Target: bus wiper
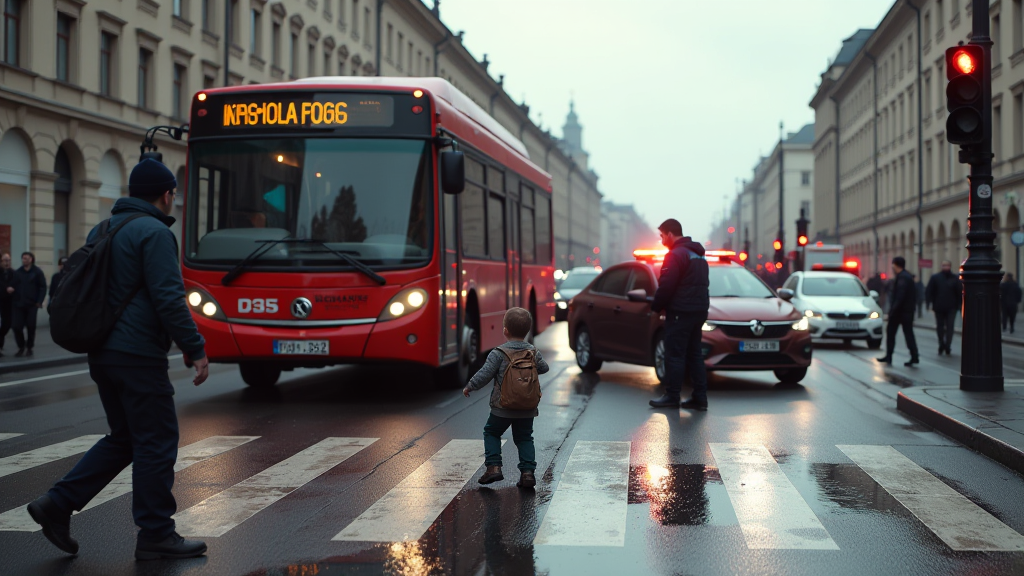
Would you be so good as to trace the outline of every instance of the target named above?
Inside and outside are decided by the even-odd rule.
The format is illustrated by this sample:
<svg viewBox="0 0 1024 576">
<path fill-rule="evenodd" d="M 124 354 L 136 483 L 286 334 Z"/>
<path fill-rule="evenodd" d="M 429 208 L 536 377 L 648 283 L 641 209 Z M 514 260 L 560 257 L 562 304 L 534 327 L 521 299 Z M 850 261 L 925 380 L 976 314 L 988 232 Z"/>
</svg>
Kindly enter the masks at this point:
<svg viewBox="0 0 1024 576">
<path fill-rule="evenodd" d="M 367 276 L 380 285 L 386 285 L 386 279 L 378 274 L 365 264 L 357 259 L 346 253 L 335 249 L 328 245 L 325 241 L 318 239 L 298 240 L 302 242 L 318 244 L 330 252 L 343 260 L 354 268 Z"/>
<path fill-rule="evenodd" d="M 272 248 L 277 245 L 287 241 L 293 241 L 297 240 L 289 236 L 275 240 L 257 240 L 256 242 L 262 244 L 244 258 L 228 272 L 224 276 L 221 281 L 223 286 L 227 286 L 235 279 L 243 273 L 246 267 L 262 256 Z"/>
</svg>

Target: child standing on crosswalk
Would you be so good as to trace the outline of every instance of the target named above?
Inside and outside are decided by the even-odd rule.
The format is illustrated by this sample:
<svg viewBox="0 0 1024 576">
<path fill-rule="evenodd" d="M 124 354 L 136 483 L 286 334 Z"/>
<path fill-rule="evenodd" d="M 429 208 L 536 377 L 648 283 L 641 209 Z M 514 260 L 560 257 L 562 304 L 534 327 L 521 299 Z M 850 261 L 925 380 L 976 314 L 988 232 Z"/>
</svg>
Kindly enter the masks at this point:
<svg viewBox="0 0 1024 576">
<path fill-rule="evenodd" d="M 490 352 L 483 367 L 472 377 L 463 392 L 466 397 L 493 381 L 494 385 L 490 399 L 491 413 L 484 427 L 485 460 L 486 472 L 477 482 L 487 484 L 505 479 L 502 473 L 501 436 L 511 426 L 513 439 L 519 453 L 521 477 L 517 485 L 522 488 L 533 488 L 535 484 L 536 455 L 533 439 L 533 419 L 539 415 L 538 408 L 541 393 L 538 375 L 548 372 L 549 368 L 539 351 L 525 340 L 532 327 L 532 318 L 529 312 L 522 308 L 514 307 L 507 311 L 503 320 L 503 333 L 507 342 Z"/>
</svg>

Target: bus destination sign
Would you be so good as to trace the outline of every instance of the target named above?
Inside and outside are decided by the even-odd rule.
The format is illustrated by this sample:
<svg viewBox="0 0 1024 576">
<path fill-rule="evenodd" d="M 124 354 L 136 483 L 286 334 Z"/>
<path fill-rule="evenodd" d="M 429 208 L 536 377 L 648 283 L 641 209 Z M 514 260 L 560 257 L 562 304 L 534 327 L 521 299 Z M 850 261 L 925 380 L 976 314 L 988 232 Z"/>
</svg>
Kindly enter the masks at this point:
<svg viewBox="0 0 1024 576">
<path fill-rule="evenodd" d="M 250 98 L 223 102 L 214 104 L 222 114 L 220 125 L 224 129 L 239 128 L 325 127 L 330 128 L 357 127 L 391 127 L 394 122 L 394 100 L 392 96 L 376 94 L 327 93 L 288 95 L 276 94 L 254 95 Z"/>
</svg>

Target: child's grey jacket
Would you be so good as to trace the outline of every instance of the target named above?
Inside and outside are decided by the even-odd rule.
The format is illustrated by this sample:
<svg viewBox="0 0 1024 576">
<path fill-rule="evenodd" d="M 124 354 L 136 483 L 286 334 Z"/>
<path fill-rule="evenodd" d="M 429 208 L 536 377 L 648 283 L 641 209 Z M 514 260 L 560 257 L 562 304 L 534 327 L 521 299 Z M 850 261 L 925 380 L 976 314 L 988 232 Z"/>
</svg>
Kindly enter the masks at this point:
<svg viewBox="0 0 1024 576">
<path fill-rule="evenodd" d="M 500 403 L 501 393 L 500 387 L 502 378 L 508 366 L 508 358 L 499 350 L 495 349 L 490 351 L 484 365 L 470 380 L 466 388 L 473 391 L 481 389 L 493 380 L 494 386 L 490 398 L 491 413 L 497 416 L 507 418 L 530 418 L 537 417 L 539 413 L 538 409 L 528 410 L 510 410 L 502 408 Z M 535 360 L 539 375 L 546 373 L 550 370 L 539 350 L 524 341 L 509 341 L 501 346 L 513 350 L 531 349 L 536 351 Z"/>
</svg>

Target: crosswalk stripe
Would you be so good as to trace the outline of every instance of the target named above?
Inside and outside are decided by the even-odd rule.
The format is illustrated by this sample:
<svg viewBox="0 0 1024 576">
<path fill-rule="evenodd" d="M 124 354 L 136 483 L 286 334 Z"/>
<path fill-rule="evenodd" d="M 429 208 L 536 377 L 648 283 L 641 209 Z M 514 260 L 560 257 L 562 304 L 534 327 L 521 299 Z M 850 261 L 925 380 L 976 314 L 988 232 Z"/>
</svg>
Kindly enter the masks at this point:
<svg viewBox="0 0 1024 576">
<path fill-rule="evenodd" d="M 534 540 L 534 545 L 585 546 L 624 546 L 628 503 L 629 466 L 631 442 L 578 441 L 575 445 L 560 479 L 542 523 Z"/>
<path fill-rule="evenodd" d="M 196 464 L 259 438 L 258 436 L 212 436 L 179 449 L 174 471 L 178 472 Z M 132 466 L 130 465 L 120 473 L 95 497 L 88 504 L 83 511 L 93 508 L 132 491 Z M 35 532 L 42 528 L 29 517 L 25 506 L 20 506 L 0 514 L 0 531 L 20 531 Z"/>
<path fill-rule="evenodd" d="M 24 435 L 21 433 L 0 433 L 0 441 L 8 440 L 9 439 Z"/>
<path fill-rule="evenodd" d="M 87 435 L 0 459 L 0 478 L 5 476 L 26 470 L 84 452 L 90 448 L 104 435 Z"/>
<path fill-rule="evenodd" d="M 1024 537 L 991 515 L 908 458 L 891 446 L 863 445 L 838 445 L 839 449 L 876 482 L 904 506 L 930 530 L 954 551 L 1024 551 Z"/>
<path fill-rule="evenodd" d="M 480 468 L 484 455 L 483 443 L 479 440 L 454 439 L 449 442 L 411 474 L 376 502 L 331 540 L 338 541 L 393 542 L 414 541 L 419 539 Z"/>
<path fill-rule="evenodd" d="M 184 536 L 207 537 L 219 537 L 297 489 L 346 460 L 374 442 L 377 438 L 332 438 L 325 439 L 263 471 L 179 513 L 175 517 L 178 532 Z"/>
<path fill-rule="evenodd" d="M 731 501 L 749 549 L 788 549 L 839 550 L 838 546 L 769 452 L 764 446 L 753 444 L 709 443 L 710 448 Z"/>
</svg>

